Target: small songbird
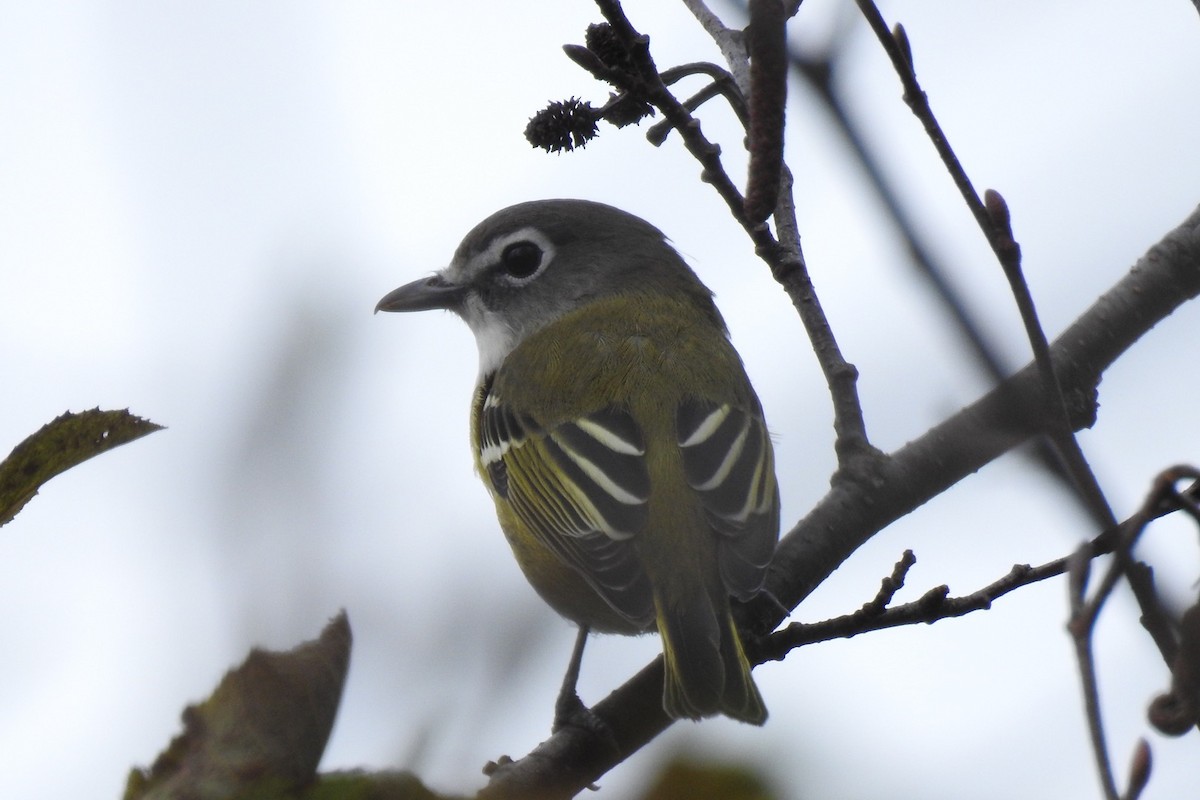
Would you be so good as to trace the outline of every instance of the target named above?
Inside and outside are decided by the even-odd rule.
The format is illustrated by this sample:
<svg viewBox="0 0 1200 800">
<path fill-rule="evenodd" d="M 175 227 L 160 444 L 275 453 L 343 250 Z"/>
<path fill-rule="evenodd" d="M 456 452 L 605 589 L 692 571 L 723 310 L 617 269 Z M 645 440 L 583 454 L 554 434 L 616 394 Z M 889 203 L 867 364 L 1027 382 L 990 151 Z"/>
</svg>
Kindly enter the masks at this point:
<svg viewBox="0 0 1200 800">
<path fill-rule="evenodd" d="M 521 203 L 495 213 L 468 233 L 445 270 L 395 289 L 378 303 L 376 311 L 451 310 L 465 320 L 477 340 L 480 370 L 471 410 L 471 436 L 476 466 L 493 499 L 502 529 L 527 580 L 549 605 L 581 628 L 555 720 L 579 702 L 573 686 L 588 630 L 634 635 L 658 628 L 665 658 L 664 710 L 673 718 L 699 718 L 716 714 L 759 725 L 768 717 L 731 613 L 730 596 L 745 601 L 760 591 L 779 535 L 779 503 L 772 448 L 760 404 L 709 291 L 654 226 L 617 208 L 589 201 L 557 199 Z"/>
</svg>

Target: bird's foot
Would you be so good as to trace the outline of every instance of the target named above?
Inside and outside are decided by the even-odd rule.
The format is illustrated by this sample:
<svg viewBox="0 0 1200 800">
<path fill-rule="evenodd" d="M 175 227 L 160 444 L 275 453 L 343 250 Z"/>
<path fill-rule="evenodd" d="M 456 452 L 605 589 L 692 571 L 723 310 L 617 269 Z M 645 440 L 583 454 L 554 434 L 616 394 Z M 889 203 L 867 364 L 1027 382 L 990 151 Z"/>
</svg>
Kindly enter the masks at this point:
<svg viewBox="0 0 1200 800">
<path fill-rule="evenodd" d="M 576 729 L 603 746 L 610 748 L 615 752 L 621 752 L 616 736 L 608 723 L 582 702 L 576 692 L 561 693 L 555 703 L 555 714 L 551 732 L 556 733 L 566 728 Z"/>
<path fill-rule="evenodd" d="M 613 734 L 607 723 L 581 701 L 577 693 L 572 691 L 561 693 L 556 700 L 552 732 L 556 733 L 566 727 L 578 728 L 593 734 L 611 738 Z"/>
</svg>

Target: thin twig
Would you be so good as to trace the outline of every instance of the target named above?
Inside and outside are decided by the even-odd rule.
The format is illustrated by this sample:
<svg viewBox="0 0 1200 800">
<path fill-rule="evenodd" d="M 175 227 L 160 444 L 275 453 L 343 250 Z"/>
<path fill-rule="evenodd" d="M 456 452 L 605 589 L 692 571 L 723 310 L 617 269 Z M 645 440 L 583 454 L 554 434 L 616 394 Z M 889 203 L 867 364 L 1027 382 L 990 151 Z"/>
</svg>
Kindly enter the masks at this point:
<svg viewBox="0 0 1200 800">
<path fill-rule="evenodd" d="M 976 611 L 989 609 L 995 600 L 1017 589 L 1064 574 L 1071 558 L 1065 557 L 1038 566 L 1014 565 L 1006 575 L 968 595 L 950 597 L 945 585 L 932 588 L 915 601 L 884 609 L 878 607 L 879 596 L 853 613 L 815 623 L 792 623 L 763 639 L 755 650 L 755 655 L 762 660 L 781 660 L 791 650 L 801 646 L 835 639 L 848 638 L 874 631 L 915 624 L 931 624 L 942 620 L 960 617 Z"/>
<path fill-rule="evenodd" d="M 978 404 L 901 451 L 881 466 L 880 481 L 869 487 L 861 482 L 836 484 L 832 493 L 784 540 L 768 581 L 768 592 L 792 605 L 885 522 L 901 515 L 1031 434 L 1045 431 L 1045 420 L 1028 415 L 1037 396 L 1031 368 L 1025 369 Z M 646 38 L 632 28 L 615 0 L 596 0 L 615 31 L 629 43 L 638 78 L 628 89 L 652 102 L 679 131 L 686 147 L 705 168 L 704 176 L 722 196 L 800 308 L 809 301 L 802 290 L 807 278 L 794 221 L 776 221 L 781 241 L 776 242 L 765 225 L 752 225 L 740 212 L 740 194 L 721 166 L 720 149 L 704 137 L 695 118 L 664 86 L 651 60 Z M 1127 304 L 1145 306 L 1127 331 L 1112 318 L 1128 318 L 1126 307 L 1105 316 L 1106 335 L 1100 339 L 1075 330 L 1054 346 L 1065 368 L 1062 378 L 1075 395 L 1088 395 L 1104 368 L 1149 327 L 1148 320 L 1169 312 L 1185 293 L 1196 293 L 1190 279 L 1177 281 L 1163 296 L 1148 299 L 1126 284 L 1149 280 L 1145 274 L 1122 282 L 1119 293 Z M 661 709 L 662 665 L 658 659 L 593 709 L 611 728 L 625 755 L 632 752 L 670 724 Z M 546 774 L 542 767 L 553 767 L 557 786 L 581 788 L 613 763 L 573 731 L 563 730 L 505 773 L 510 776 L 529 775 L 523 768 Z M 948 601 L 939 588 L 918 602 L 925 612 Z M 1072 426 L 1087 424 L 1094 409 L 1069 408 Z M 819 548 L 803 570 L 796 567 L 811 542 Z M 1195 233 L 1172 240 L 1175 247 L 1194 248 Z M 955 423 L 982 436 L 955 436 Z M 813 318 L 824 320 L 818 305 L 816 318 L 802 307 L 806 328 Z M 1116 288 L 1097 301 L 1097 307 L 1107 305 Z M 1148 272 L 1160 273 L 1166 264 L 1152 264 Z M 891 492 L 905 496 L 897 503 L 889 499 Z M 837 537 L 827 534 L 837 519 Z M 822 354 L 823 369 L 831 363 Z M 844 372 L 854 370 L 842 361 Z M 780 205 L 790 203 L 790 192 Z M 791 283 L 798 274 L 804 282 Z M 1189 219 L 1189 231 L 1198 224 Z M 540 783 L 511 785 L 545 786 Z"/>
<path fill-rule="evenodd" d="M 670 86 L 684 78 L 700 74 L 706 75 L 717 82 L 734 84 L 724 91 L 732 106 L 740 103 L 743 114 L 745 110 L 744 98 L 739 94 L 739 90 L 730 73 L 716 64 L 709 62 L 690 62 L 663 70 L 658 76 L 665 85 Z"/>
<path fill-rule="evenodd" d="M 914 265 L 930 282 L 989 376 L 997 382 L 1010 373 L 996 346 L 988 340 L 979 326 L 967 311 L 966 302 L 946 277 L 948 271 L 938 263 L 933 247 L 927 243 L 916 222 L 908 212 L 883 169 L 850 119 L 845 104 L 836 92 L 832 78 L 836 65 L 830 58 L 811 59 L 793 52 L 792 64 L 823 103 L 836 127 L 865 173 L 868 182 L 884 206 L 898 233 L 903 238 Z"/>
<path fill-rule="evenodd" d="M 987 375 L 998 383 L 1011 372 L 997 347 L 991 342 L 968 310 L 966 301 L 947 278 L 948 270 L 938 260 L 886 175 L 850 118 L 844 103 L 837 93 L 832 78 L 836 65 L 833 59 L 837 51 L 831 50 L 831 55 L 811 59 L 793 51 L 791 56 L 792 64 L 824 104 L 839 132 L 864 171 L 868 183 L 875 191 L 899 234 L 904 240 L 913 265 L 928 281 Z M 1093 505 L 1082 498 L 1074 482 L 1064 470 L 1061 460 L 1045 439 L 1039 439 L 1029 453 L 1045 472 L 1063 484 L 1072 498 L 1076 499 L 1099 528 L 1112 524 L 1105 513 L 1096 511 Z"/>
<path fill-rule="evenodd" d="M 1071 563 L 1070 605 L 1071 613 L 1067 628 L 1072 638 L 1081 680 L 1090 737 L 1098 771 L 1106 798 L 1120 800 L 1113 772 L 1102 719 L 1093 648 L 1094 629 L 1105 603 L 1122 577 L 1129 578 L 1142 609 L 1143 624 L 1151 634 L 1165 661 L 1170 665 L 1175 662 L 1179 648 L 1177 636 L 1163 610 L 1151 583 L 1138 586 L 1134 579 L 1137 574 L 1149 583 L 1151 578 L 1134 569 L 1132 549 L 1150 521 L 1162 515 L 1167 508 L 1182 509 L 1187 505 L 1180 500 L 1197 490 L 1199 473 L 1191 467 L 1175 467 L 1160 474 L 1139 509 L 1105 538 L 1114 545 L 1116 555 L 1091 598 L 1087 598 L 1087 562 L 1095 554 L 1089 544 L 1082 547 Z M 1194 482 L 1184 493 L 1176 490 L 1176 483 L 1182 478 L 1191 478 Z M 1138 782 L 1131 779 L 1129 795 L 1134 793 Z"/>
<path fill-rule="evenodd" d="M 1120 800 L 1118 795 L 1107 746 L 1100 706 L 1099 691 L 1092 649 L 1092 638 L 1089 631 L 1086 635 L 1072 636 L 1084 697 L 1088 728 L 1097 770 L 1105 796 L 1109 800 Z"/>
<path fill-rule="evenodd" d="M 753 225 L 765 221 L 773 214 L 778 199 L 783 161 L 785 118 L 788 76 L 786 17 L 780 0 L 749 0 L 750 23 L 747 29 L 747 44 L 751 60 L 749 105 L 751 113 L 747 141 L 749 159 L 744 210 L 747 218 Z"/>
<path fill-rule="evenodd" d="M 999 241 L 997 254 L 1022 320 L 1035 362 L 1047 394 L 1046 411 L 1055 424 L 1050 428 L 1051 438 L 1064 466 L 1094 518 L 1101 520 L 1103 529 L 1111 527 L 1116 519 L 1095 475 L 1071 429 L 1065 399 L 1051 359 L 1048 340 L 1040 323 L 1033 298 L 1021 267 L 1021 251 L 1013 235 L 1008 207 L 999 193 L 989 189 L 985 192 L 984 203 Z"/>
<path fill-rule="evenodd" d="M 851 484 L 836 487 L 782 540 L 768 577 L 766 591 L 790 608 L 795 606 L 877 531 L 1037 433 L 1039 421 L 1012 415 L 1036 396 L 1036 375 L 1027 367 L 984 397 L 893 455 L 888 480 L 876 488 Z M 1145 333 L 1179 306 L 1200 294 L 1200 212 L 1200 208 L 1150 249 L 1125 278 L 1098 299 L 1052 346 L 1057 362 L 1072 365 L 1063 375 L 1064 385 L 1073 395 L 1092 392 L 1102 373 Z M 607 756 L 582 729 L 565 728 L 539 745 L 528 755 L 497 770 L 483 796 L 498 797 L 546 796 L 547 787 L 556 787 L 565 797 L 578 792 L 671 725 L 660 703 L 664 672 L 659 657 L 591 709 L 609 726 L 624 756 Z M 746 611 L 773 626 L 784 616 L 774 603 L 765 600 Z M 1086 411 L 1072 421 L 1086 424 Z"/>
<path fill-rule="evenodd" d="M 836 446 L 842 476 L 861 473 L 877 454 L 870 448 L 856 386 L 857 372 L 844 358 L 807 273 L 794 216 L 789 177 L 783 169 L 776 222 L 781 237 L 777 241 L 765 223 L 755 224 L 744 215 L 744 198 L 723 167 L 720 148 L 705 137 L 699 123 L 665 86 L 649 52 L 648 39 L 633 28 L 617 0 L 596 0 L 601 13 L 626 44 L 637 72 L 638 84 L 625 87 L 660 110 L 666 119 L 679 133 L 686 148 L 703 167 L 702 179 L 711 184 L 726 203 L 731 213 L 752 239 L 756 252 L 770 267 L 775 278 L 785 289 L 798 311 L 834 398 Z"/>
<path fill-rule="evenodd" d="M 703 88 L 683 102 L 684 107 L 690 112 L 694 112 L 707 101 L 717 96 L 722 96 L 729 99 L 720 83 L 714 81 Z M 670 120 L 664 120 L 655 124 L 648 129 L 646 135 L 647 141 L 656 147 L 661 146 L 674 128 Z M 744 108 L 744 103 L 739 96 L 738 102 L 730 102 L 743 125 L 748 124 L 748 117 Z M 738 111 L 739 106 L 742 110 Z"/>
<path fill-rule="evenodd" d="M 1002 245 L 992 226 L 990 218 L 972 184 L 955 155 L 929 106 L 927 97 L 917 81 L 909 49 L 899 43 L 897 38 L 888 28 L 873 0 L 856 0 L 858 7 L 890 59 L 903 85 L 903 99 L 913 113 L 924 126 L 927 134 L 959 190 L 970 211 L 995 252 L 1000 253 Z"/>
<path fill-rule="evenodd" d="M 1080 673 L 1090 737 L 1106 799 L 1136 798 L 1144 788 L 1149 769 L 1149 749 L 1141 743 L 1135 756 L 1127 793 L 1118 795 L 1102 719 L 1092 635 L 1100 610 L 1122 572 L 1114 566 L 1107 573 L 1091 601 L 1086 599 L 1090 561 L 1115 544 L 1127 554 L 1150 520 L 1176 509 L 1190 512 L 1196 494 L 1200 493 L 1200 471 L 1184 466 L 1165 471 L 1157 479 L 1143 506 L 1114 532 L 1107 532 L 1080 547 L 1072 555 L 1035 567 L 1016 565 L 1006 576 L 967 596 L 951 598 L 945 585 L 929 590 L 919 600 L 896 607 L 887 607 L 915 560 L 908 550 L 872 600 L 851 614 L 817 623 L 794 623 L 756 642 L 752 654 L 756 664 L 768 660 L 782 660 L 792 649 L 810 644 L 898 626 L 934 622 L 990 608 L 993 601 L 1021 587 L 1067 573 L 1072 614 L 1069 626 Z M 1176 483 L 1187 478 L 1193 482 L 1184 492 L 1177 489 Z"/>
<path fill-rule="evenodd" d="M 1048 342 L 1039 322 L 1031 294 L 1020 270 L 1020 250 L 1013 236 L 1007 207 L 999 193 L 989 191 L 981 200 L 938 122 L 916 76 L 911 49 L 902 27 L 897 24 L 895 33 L 889 30 L 873 0 L 855 0 L 860 10 L 891 60 L 904 88 L 904 100 L 921 123 L 1002 266 L 1017 304 L 1046 393 L 1046 409 L 1057 424 L 1048 430 L 1067 471 L 1093 515 L 1106 528 L 1115 523 L 1115 518 L 1094 474 L 1066 422 L 1068 414 L 1049 354 Z"/>
<path fill-rule="evenodd" d="M 1178 510 L 1188 513 L 1200 488 L 1200 471 L 1188 465 L 1170 467 L 1157 475 L 1145 499 L 1137 511 L 1114 530 L 1111 536 L 1115 557 L 1092 596 L 1073 617 L 1072 625 L 1078 625 L 1081 630 L 1091 630 L 1107 600 L 1123 577 L 1129 582 L 1139 606 L 1143 626 L 1151 636 L 1166 663 L 1171 665 L 1178 652 L 1177 627 L 1162 606 L 1154 587 L 1152 575 L 1141 569 L 1131 552 L 1149 523 L 1162 515 Z M 1177 490 L 1177 484 L 1184 480 L 1193 481 L 1185 491 Z"/>
<path fill-rule="evenodd" d="M 648 38 L 633 27 L 617 0 L 596 0 L 597 6 L 616 34 L 625 42 L 637 73 L 638 84 L 626 87 L 659 109 L 680 133 L 686 148 L 700 163 L 703 169 L 703 179 L 712 185 L 728 206 L 735 219 L 745 227 L 745 218 L 742 212 L 743 199 L 739 190 L 725 172 L 720 161 L 720 148 L 711 142 L 700 133 L 698 122 L 670 92 L 663 82 L 649 51 Z"/>
<path fill-rule="evenodd" d="M 1191 467 L 1179 466 L 1166 471 L 1156 478 L 1153 488 L 1142 507 L 1112 532 L 1106 532 L 1080 546 L 1073 554 L 1038 566 L 1016 565 L 1004 576 L 972 593 L 961 597 L 949 597 L 947 587 L 942 586 L 929 590 L 917 601 L 893 607 L 888 607 L 916 558 L 907 550 L 873 599 L 851 614 L 815 623 L 793 623 L 762 640 L 755 653 L 764 660 L 779 660 L 796 647 L 827 640 L 852 637 L 867 632 L 917 623 L 930 623 L 988 609 L 993 601 L 1019 588 L 1064 574 L 1068 574 L 1072 613 L 1071 631 L 1090 634 L 1105 598 L 1110 594 L 1120 572 L 1109 569 L 1091 601 L 1085 600 L 1091 559 L 1109 553 L 1115 545 L 1129 551 L 1149 521 L 1171 511 L 1186 509 L 1200 491 L 1200 472 Z M 1180 492 L 1174 484 L 1185 478 L 1194 481 L 1187 490 Z M 1169 663 L 1174 656 L 1172 652 L 1163 654 Z"/>
<path fill-rule="evenodd" d="M 682 103 L 687 112 L 694 112 L 704 103 L 716 96 L 720 95 L 728 102 L 743 128 L 749 128 L 749 112 L 745 98 L 737 86 L 729 72 L 713 64 L 705 62 L 695 62 L 668 69 L 659 74 L 664 85 L 670 86 L 687 77 L 698 74 L 703 74 L 711 78 L 712 82 Z M 670 120 L 664 120 L 647 129 L 646 139 L 655 146 L 660 146 L 674 128 Z"/>
<path fill-rule="evenodd" d="M 1154 727 L 1162 733 L 1172 736 L 1181 736 L 1200 725 L 1200 602 L 1188 608 L 1182 615 L 1179 622 L 1179 648 L 1171 667 L 1170 690 L 1154 698 L 1147 711 L 1147 718 Z"/>
<path fill-rule="evenodd" d="M 1089 543 L 1081 546 L 1067 561 L 1070 579 L 1068 583 L 1069 601 L 1071 616 L 1067 627 L 1073 643 L 1084 701 L 1088 730 L 1098 774 L 1107 800 L 1119 800 L 1107 745 L 1101 710 L 1098 684 L 1092 647 L 1092 635 L 1096 619 L 1095 614 L 1090 612 L 1086 597 L 1091 558 L 1095 555 L 1094 545 Z M 1106 597 L 1108 591 L 1101 589 L 1102 594 Z"/>
<path fill-rule="evenodd" d="M 870 443 L 857 387 L 858 369 L 843 357 L 819 302 L 799 248 L 800 237 L 796 220 L 790 169 L 785 164 L 781 171 L 781 184 L 775 219 L 779 240 L 765 247 L 777 247 L 780 252 L 770 253 L 759 246 L 756 251 L 771 267 L 774 277 L 784 288 L 797 310 L 813 348 L 829 388 L 834 414 L 835 450 L 839 467 L 833 482 L 838 485 L 845 479 L 862 481 L 869 480 L 869 473 L 877 467 L 880 455 Z M 798 265 L 789 270 L 785 265 Z"/>
<path fill-rule="evenodd" d="M 883 579 L 875 597 L 858 610 L 865 615 L 877 615 L 883 613 L 890 605 L 896 593 L 903 588 L 908 571 L 916 564 L 915 554 L 910 550 L 905 550 L 900 560 L 896 562 L 890 575 Z"/>
<path fill-rule="evenodd" d="M 748 57 L 743 31 L 727 27 L 721 19 L 707 7 L 703 0 L 683 0 L 683 4 L 695 17 L 705 31 L 713 39 L 725 60 L 730 66 L 735 81 L 744 95 L 749 95 L 750 83 Z"/>
</svg>

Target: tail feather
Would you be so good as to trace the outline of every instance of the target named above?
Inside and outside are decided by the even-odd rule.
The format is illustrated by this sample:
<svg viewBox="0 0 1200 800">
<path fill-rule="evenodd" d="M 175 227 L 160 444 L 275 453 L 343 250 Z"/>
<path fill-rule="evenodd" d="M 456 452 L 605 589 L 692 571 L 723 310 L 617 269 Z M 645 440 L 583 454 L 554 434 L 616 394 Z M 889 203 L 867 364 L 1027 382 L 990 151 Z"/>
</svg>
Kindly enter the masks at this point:
<svg viewBox="0 0 1200 800">
<path fill-rule="evenodd" d="M 727 603 L 714 603 L 707 593 L 701 591 L 687 601 L 669 608 L 659 605 L 657 618 L 665 659 L 664 708 L 672 718 L 698 719 L 719 713 L 750 724 L 762 725 L 768 716 L 765 705 L 752 677 L 748 662 Z"/>
<path fill-rule="evenodd" d="M 732 718 L 754 725 L 763 725 L 767 719 L 768 713 L 764 702 L 751 674 L 751 666 L 746 656 L 732 616 L 726 610 L 724 630 L 721 652 L 725 665 L 725 683 L 721 711 Z"/>
</svg>

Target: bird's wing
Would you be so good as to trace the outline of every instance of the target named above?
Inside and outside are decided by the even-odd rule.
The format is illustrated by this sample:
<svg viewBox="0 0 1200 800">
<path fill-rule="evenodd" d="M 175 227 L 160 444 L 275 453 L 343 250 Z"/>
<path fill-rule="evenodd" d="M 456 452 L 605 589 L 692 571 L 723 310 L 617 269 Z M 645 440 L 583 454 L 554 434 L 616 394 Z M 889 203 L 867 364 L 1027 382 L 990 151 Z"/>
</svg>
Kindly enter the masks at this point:
<svg viewBox="0 0 1200 800">
<path fill-rule="evenodd" d="M 687 482 L 699 495 L 711 526 L 718 535 L 719 561 L 722 577 L 729 592 L 742 600 L 749 599 L 761 589 L 778 538 L 779 522 L 779 500 L 771 444 L 760 408 L 748 409 L 698 398 L 688 398 L 680 405 L 676 417 L 678 442 L 681 450 Z"/>
<path fill-rule="evenodd" d="M 496 493 L 507 500 L 518 518 L 541 543 L 573 567 L 620 615 L 643 626 L 654 618 L 652 591 L 630 540 L 645 526 L 650 485 L 642 434 L 632 417 L 623 410 L 610 407 L 545 430 L 530 417 L 512 408 L 493 393 L 484 400 L 479 424 L 480 460 Z"/>
</svg>

